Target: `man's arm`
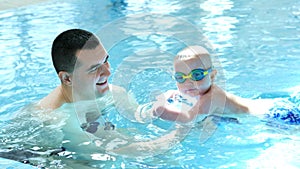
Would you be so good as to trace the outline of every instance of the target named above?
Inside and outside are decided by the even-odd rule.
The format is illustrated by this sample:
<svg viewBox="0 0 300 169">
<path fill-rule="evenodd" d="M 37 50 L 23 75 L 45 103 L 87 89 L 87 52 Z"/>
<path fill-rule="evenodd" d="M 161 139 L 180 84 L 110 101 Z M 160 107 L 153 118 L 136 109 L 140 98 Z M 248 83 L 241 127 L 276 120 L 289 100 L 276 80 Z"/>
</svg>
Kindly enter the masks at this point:
<svg viewBox="0 0 300 169">
<path fill-rule="evenodd" d="M 137 140 L 128 145 L 117 148 L 110 150 L 109 151 L 109 152 L 127 157 L 131 157 L 145 158 L 152 157 L 156 155 L 161 154 L 169 150 L 182 141 L 189 132 L 191 128 L 190 126 L 180 126 L 178 125 L 175 129 L 166 134 L 161 136 L 154 139 L 142 140 Z"/>
<path fill-rule="evenodd" d="M 180 126 L 158 137 L 149 139 L 137 138 L 132 135 L 125 134 L 133 130 L 139 130 L 137 129 L 119 128 L 112 130 L 105 130 L 103 125 L 98 125 L 96 131 L 92 133 L 83 130 L 80 126 L 81 121 L 84 121 L 84 117 L 85 116 L 77 116 L 73 111 L 73 115 L 68 119 L 67 126 L 64 127 L 65 133 L 69 136 L 66 136 L 66 140 L 70 140 L 70 142 L 65 143 L 66 148 L 71 151 L 82 152 L 86 153 L 91 152 L 104 151 L 110 153 L 124 156 L 129 157 L 137 157 L 142 158 L 157 154 L 162 153 L 168 150 L 183 139 L 188 132 L 191 127 L 189 126 Z M 83 118 L 83 119 L 77 119 L 79 118 Z"/>
<path fill-rule="evenodd" d="M 112 85 L 111 87 L 112 97 L 113 95 L 114 104 L 121 115 L 131 121 L 137 122 L 141 122 L 142 123 L 151 121 L 153 117 L 151 109 L 152 107 L 152 103 L 141 105 L 138 104 L 132 94 L 130 94 L 123 88 L 119 86 L 116 86 Z"/>
</svg>

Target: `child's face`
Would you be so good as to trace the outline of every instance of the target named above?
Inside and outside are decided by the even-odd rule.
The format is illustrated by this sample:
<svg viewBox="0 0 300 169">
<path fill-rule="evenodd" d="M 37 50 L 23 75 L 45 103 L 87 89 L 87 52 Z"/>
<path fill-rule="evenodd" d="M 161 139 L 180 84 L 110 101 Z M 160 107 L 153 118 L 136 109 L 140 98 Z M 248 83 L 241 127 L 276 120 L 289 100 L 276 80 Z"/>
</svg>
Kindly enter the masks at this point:
<svg viewBox="0 0 300 169">
<path fill-rule="evenodd" d="M 196 81 L 193 80 L 188 78 L 182 83 L 176 83 L 179 91 L 182 93 L 186 94 L 193 97 L 196 96 L 200 96 L 206 93 L 209 89 L 212 83 L 213 78 L 212 73 L 215 73 L 214 71 L 211 73 L 208 73 L 202 80 Z M 179 60 L 179 59 L 174 61 L 174 66 L 175 72 L 181 72 L 185 74 L 186 75 L 188 75 L 192 70 L 201 68 L 202 69 L 206 70 L 210 68 L 212 66 L 208 55 L 204 56 L 201 56 L 201 58 L 198 57 L 185 60 Z"/>
</svg>

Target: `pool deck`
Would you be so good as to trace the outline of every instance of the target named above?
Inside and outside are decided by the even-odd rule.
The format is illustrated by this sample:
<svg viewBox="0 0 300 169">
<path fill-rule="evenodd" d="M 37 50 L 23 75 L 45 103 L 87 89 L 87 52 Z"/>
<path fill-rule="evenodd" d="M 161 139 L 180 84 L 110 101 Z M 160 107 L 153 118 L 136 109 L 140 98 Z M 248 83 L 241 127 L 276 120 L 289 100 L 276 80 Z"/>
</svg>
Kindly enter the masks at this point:
<svg viewBox="0 0 300 169">
<path fill-rule="evenodd" d="M 4 10 L 8 10 L 8 9 L 20 7 L 24 6 L 38 3 L 48 1 L 46 0 L 0 0 L 0 11 Z"/>
</svg>

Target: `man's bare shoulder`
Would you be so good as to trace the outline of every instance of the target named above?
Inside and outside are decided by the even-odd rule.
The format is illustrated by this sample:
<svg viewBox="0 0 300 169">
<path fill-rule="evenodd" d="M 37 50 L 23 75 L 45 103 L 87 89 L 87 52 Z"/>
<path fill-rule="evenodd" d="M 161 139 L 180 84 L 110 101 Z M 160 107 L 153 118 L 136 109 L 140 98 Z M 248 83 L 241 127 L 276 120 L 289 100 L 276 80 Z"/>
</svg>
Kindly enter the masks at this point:
<svg viewBox="0 0 300 169">
<path fill-rule="evenodd" d="M 51 109 L 53 110 L 58 108 L 62 106 L 65 102 L 64 96 L 63 95 L 61 91 L 61 86 L 58 86 L 50 93 L 45 97 L 38 102 L 37 105 L 41 109 Z"/>
</svg>

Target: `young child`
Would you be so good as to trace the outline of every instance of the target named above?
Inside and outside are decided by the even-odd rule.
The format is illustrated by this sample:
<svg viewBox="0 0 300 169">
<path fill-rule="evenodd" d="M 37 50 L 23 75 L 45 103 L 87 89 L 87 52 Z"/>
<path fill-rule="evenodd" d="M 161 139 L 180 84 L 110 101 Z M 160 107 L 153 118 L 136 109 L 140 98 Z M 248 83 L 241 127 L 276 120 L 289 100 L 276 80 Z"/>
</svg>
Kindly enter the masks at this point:
<svg viewBox="0 0 300 169">
<path fill-rule="evenodd" d="M 175 78 L 178 90 L 171 90 L 157 97 L 157 101 L 153 104 L 152 111 L 154 115 L 166 120 L 181 122 L 185 123 L 196 119 L 196 116 L 200 114 L 209 114 L 204 120 L 208 117 L 222 121 L 238 122 L 236 118 L 226 117 L 217 115 L 226 114 L 247 113 L 259 117 L 269 125 L 277 126 L 283 124 L 296 125 L 300 125 L 300 106 L 299 102 L 300 98 L 300 92 L 297 92 L 288 99 L 259 99 L 253 100 L 239 97 L 232 94 L 228 93 L 213 83 L 218 71 L 213 68 L 212 61 L 209 52 L 204 48 L 200 46 L 189 46 L 178 53 L 174 60 Z"/>
<path fill-rule="evenodd" d="M 215 84 L 214 85 L 214 80 L 217 74 L 217 70 L 214 69 L 209 52 L 204 48 L 200 46 L 189 46 L 178 53 L 174 60 L 174 66 L 175 74 L 174 76 L 178 90 L 171 90 L 157 97 L 157 101 L 155 102 L 153 107 L 154 115 L 166 120 L 181 122 L 185 123 L 193 120 L 199 114 L 212 114 L 235 113 L 249 113 L 249 109 L 247 100 L 228 93 L 226 92 Z"/>
</svg>

